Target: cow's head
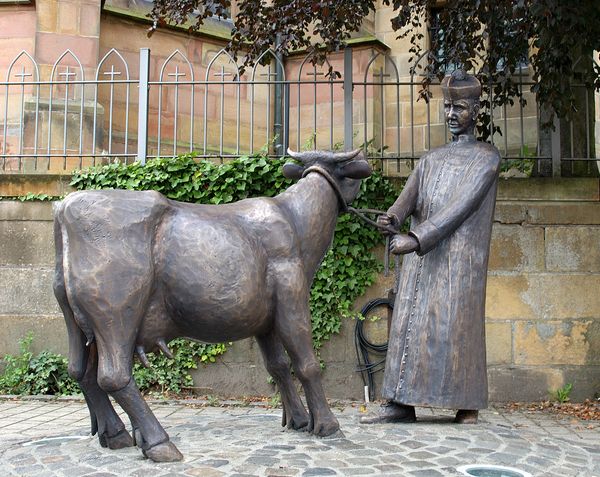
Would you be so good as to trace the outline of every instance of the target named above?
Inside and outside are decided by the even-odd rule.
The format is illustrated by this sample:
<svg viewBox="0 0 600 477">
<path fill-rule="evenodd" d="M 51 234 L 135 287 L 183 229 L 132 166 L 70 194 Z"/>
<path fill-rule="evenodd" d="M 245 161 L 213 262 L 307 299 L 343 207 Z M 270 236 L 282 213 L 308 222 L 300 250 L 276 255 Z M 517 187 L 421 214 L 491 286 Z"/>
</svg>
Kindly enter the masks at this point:
<svg viewBox="0 0 600 477">
<path fill-rule="evenodd" d="M 365 159 L 361 149 L 348 152 L 315 151 L 295 152 L 288 149 L 288 155 L 301 163 L 286 163 L 283 167 L 284 176 L 291 179 L 299 179 L 313 172 L 320 174 L 329 181 L 337 195 L 343 209 L 355 199 L 359 191 L 360 185 L 360 180 L 371 175 L 372 170 L 368 163 Z"/>
</svg>

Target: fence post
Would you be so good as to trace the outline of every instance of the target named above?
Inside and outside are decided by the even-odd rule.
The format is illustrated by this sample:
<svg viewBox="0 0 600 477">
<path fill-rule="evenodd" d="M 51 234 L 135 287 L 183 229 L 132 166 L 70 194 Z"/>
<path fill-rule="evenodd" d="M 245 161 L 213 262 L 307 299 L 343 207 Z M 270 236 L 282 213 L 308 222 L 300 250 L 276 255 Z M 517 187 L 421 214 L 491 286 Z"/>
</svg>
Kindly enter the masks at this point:
<svg viewBox="0 0 600 477">
<path fill-rule="evenodd" d="M 281 43 L 280 35 L 278 33 L 276 41 L 276 55 L 277 59 L 275 67 L 275 97 L 274 120 L 274 153 L 280 156 L 285 155 L 286 151 L 284 148 L 285 139 L 284 138 L 284 128 L 283 119 L 284 114 L 282 101 L 284 97 L 284 86 L 281 82 L 283 79 L 284 73 L 282 68 L 283 56 L 278 48 Z"/>
<path fill-rule="evenodd" d="M 148 132 L 148 109 L 149 87 L 150 55 L 150 48 L 140 48 L 139 76 L 139 91 L 138 114 L 138 126 L 137 135 L 138 139 L 137 146 L 137 156 L 136 160 L 145 165 L 147 154 Z"/>
<path fill-rule="evenodd" d="M 554 112 L 553 127 L 551 134 L 551 146 L 552 168 L 552 177 L 561 177 L 561 129 L 560 118 Z"/>
<path fill-rule="evenodd" d="M 352 48 L 347 46 L 344 48 L 344 76 L 343 80 L 344 96 L 344 147 L 347 152 L 353 149 L 353 87 Z"/>
</svg>

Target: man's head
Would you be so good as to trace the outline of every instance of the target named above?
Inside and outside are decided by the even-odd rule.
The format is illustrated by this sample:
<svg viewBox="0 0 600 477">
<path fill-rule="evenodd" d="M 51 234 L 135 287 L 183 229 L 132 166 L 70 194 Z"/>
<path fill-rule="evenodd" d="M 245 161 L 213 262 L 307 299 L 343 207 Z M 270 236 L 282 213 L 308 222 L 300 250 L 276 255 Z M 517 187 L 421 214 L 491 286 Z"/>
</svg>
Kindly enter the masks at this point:
<svg viewBox="0 0 600 477">
<path fill-rule="evenodd" d="M 477 116 L 480 107 L 479 102 L 479 98 L 481 94 L 481 84 L 474 76 L 466 74 L 461 70 L 456 70 L 450 75 L 445 77 L 442 81 L 441 86 L 444 97 L 444 104 L 447 124 L 452 135 L 455 137 L 462 134 L 473 134 Z"/>
</svg>

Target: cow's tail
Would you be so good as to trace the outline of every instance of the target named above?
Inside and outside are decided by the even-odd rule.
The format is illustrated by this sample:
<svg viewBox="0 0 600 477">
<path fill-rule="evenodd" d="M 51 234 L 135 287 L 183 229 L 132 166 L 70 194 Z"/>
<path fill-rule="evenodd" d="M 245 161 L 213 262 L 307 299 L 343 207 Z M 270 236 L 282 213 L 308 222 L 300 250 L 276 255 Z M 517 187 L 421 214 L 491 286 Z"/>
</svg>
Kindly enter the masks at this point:
<svg viewBox="0 0 600 477">
<path fill-rule="evenodd" d="M 65 201 L 53 203 L 54 217 L 54 235 L 56 251 L 56 264 L 53 288 L 54 293 L 63 313 L 67 327 L 69 338 L 69 373 L 75 377 L 82 377 L 87 363 L 87 352 L 86 348 L 94 339 L 94 333 L 90 324 L 73 299 L 72 288 L 70 282 L 70 272 L 69 239 L 64 219 Z"/>
</svg>

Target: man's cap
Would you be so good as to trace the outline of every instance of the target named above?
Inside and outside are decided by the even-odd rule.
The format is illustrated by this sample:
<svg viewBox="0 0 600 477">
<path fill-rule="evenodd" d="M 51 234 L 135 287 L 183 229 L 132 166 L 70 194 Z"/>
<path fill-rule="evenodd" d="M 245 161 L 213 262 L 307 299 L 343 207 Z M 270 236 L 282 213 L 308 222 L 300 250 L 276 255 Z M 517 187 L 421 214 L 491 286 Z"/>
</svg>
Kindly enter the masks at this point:
<svg viewBox="0 0 600 477">
<path fill-rule="evenodd" d="M 481 94 L 481 85 L 478 79 L 474 76 L 466 73 L 462 70 L 454 70 L 451 74 L 444 77 L 441 83 L 442 92 L 445 99 L 455 100 L 462 99 L 479 99 Z"/>
</svg>

